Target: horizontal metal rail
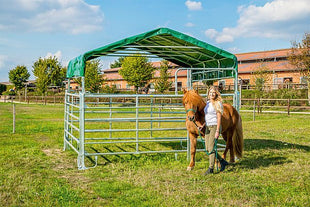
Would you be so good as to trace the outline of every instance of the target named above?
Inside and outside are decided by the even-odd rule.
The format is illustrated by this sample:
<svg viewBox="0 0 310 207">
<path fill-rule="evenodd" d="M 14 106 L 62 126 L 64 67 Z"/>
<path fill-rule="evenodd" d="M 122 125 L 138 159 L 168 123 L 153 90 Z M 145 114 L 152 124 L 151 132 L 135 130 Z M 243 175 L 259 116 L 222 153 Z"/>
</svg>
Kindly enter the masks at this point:
<svg viewBox="0 0 310 207">
<path fill-rule="evenodd" d="M 161 153 L 174 153 L 187 152 L 187 150 L 167 150 L 163 151 L 140 151 L 124 152 L 114 152 L 98 153 L 85 153 L 85 156 L 94 156 L 111 155 L 122 155 L 139 154 L 144 154 Z"/>
<path fill-rule="evenodd" d="M 85 133 L 98 132 L 128 132 L 145 131 L 173 131 L 186 130 L 186 128 L 155 128 L 149 129 L 151 128 L 145 129 L 146 128 L 142 129 L 89 129 L 85 130 Z"/>
<path fill-rule="evenodd" d="M 160 121 L 166 121 L 166 122 L 170 120 L 174 122 L 179 122 L 178 120 L 182 119 L 182 122 L 185 122 L 185 117 L 142 117 L 138 118 L 105 118 L 103 119 L 99 118 L 89 119 L 85 119 L 85 121 L 90 122 L 125 122 L 135 122 L 137 120 L 141 122 L 144 121 L 144 122 L 148 122 L 153 121 L 153 122 Z"/>
<path fill-rule="evenodd" d="M 104 142 L 85 142 L 85 144 L 112 144 L 127 143 L 138 143 L 153 142 L 159 142 L 159 140 L 141 140 L 139 139 L 138 141 L 134 140 L 130 141 L 120 141 Z M 166 140 L 168 139 L 164 140 L 164 139 L 160 140 L 160 142 L 166 142 L 181 141 L 185 141 L 186 139 L 186 137 L 182 139 L 176 139 L 172 141 L 173 140 Z"/>
<path fill-rule="evenodd" d="M 153 109 L 158 107 L 151 106 L 147 106 L 133 107 L 126 107 L 122 106 L 118 107 L 111 107 L 105 106 L 107 107 L 100 106 L 102 107 L 98 106 L 93 106 L 95 107 L 90 106 L 86 106 L 85 108 L 86 110 L 89 109 Z M 173 106 L 175 107 L 169 106 L 171 107 L 164 107 L 161 109 L 172 109 L 170 108 L 184 110 L 184 108 L 179 106 Z"/>
<path fill-rule="evenodd" d="M 79 98 L 80 96 L 81 95 L 77 93 L 67 92 L 66 91 L 65 95 L 70 96 L 76 97 Z"/>
<path fill-rule="evenodd" d="M 122 137 L 118 138 L 85 138 L 85 140 L 136 140 L 136 138 L 132 137 Z M 164 139 L 168 139 L 172 140 L 179 139 L 183 139 L 183 137 L 159 137 L 153 138 L 147 137 L 149 138 L 145 137 L 140 137 L 139 139 L 143 140 L 154 139 L 161 141 L 159 140 Z"/>
<path fill-rule="evenodd" d="M 145 94 L 137 94 L 133 95 L 127 94 L 103 94 L 93 93 L 91 94 L 85 93 L 85 98 L 127 98 L 125 97 L 130 98 L 136 97 L 141 98 L 168 98 L 166 97 L 178 98 L 176 97 L 182 98 L 183 96 L 184 95 L 164 94 L 161 95 L 157 94 L 153 95 Z"/>
<path fill-rule="evenodd" d="M 125 114 L 134 114 L 137 112 L 133 111 L 85 111 L 85 113 L 111 113 L 116 114 L 116 113 L 120 114 L 124 113 Z M 153 114 L 181 114 L 185 115 L 185 111 L 183 112 L 162 111 L 152 111 Z M 149 114 L 152 112 L 150 111 L 139 111 L 139 114 Z"/>
</svg>

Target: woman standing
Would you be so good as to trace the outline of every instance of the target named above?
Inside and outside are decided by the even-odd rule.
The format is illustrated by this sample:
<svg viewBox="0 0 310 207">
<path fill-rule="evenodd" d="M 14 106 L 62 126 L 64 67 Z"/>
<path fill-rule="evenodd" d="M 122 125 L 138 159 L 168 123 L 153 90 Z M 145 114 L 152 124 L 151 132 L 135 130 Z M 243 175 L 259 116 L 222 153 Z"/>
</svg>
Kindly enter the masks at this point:
<svg viewBox="0 0 310 207">
<path fill-rule="evenodd" d="M 207 98 L 207 103 L 205 109 L 204 107 L 205 117 L 205 121 L 206 121 L 202 127 L 200 128 L 202 128 L 206 125 L 205 137 L 206 149 L 210 152 L 213 150 L 215 141 L 219 137 L 221 128 L 221 117 L 223 113 L 223 109 L 222 100 L 221 96 L 218 90 L 213 86 L 211 86 L 208 93 Z M 214 152 L 209 155 L 209 167 L 207 171 L 206 170 L 205 175 L 214 173 L 215 156 L 215 152 Z M 228 165 L 227 161 L 223 159 L 219 154 L 218 156 L 221 166 L 221 167 L 220 171 L 224 171 L 226 166 L 227 165 Z"/>
</svg>

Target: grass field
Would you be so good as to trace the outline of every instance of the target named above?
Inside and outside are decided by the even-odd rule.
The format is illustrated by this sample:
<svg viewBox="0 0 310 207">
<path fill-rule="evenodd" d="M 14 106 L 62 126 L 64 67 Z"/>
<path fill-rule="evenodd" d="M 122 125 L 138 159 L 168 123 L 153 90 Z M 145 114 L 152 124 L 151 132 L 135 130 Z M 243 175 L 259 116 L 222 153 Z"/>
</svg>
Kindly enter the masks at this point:
<svg viewBox="0 0 310 207">
<path fill-rule="evenodd" d="M 77 170 L 76 155 L 73 151 L 63 151 L 63 105 L 32 105 L 16 104 L 16 133 L 12 135 L 12 104 L 0 103 L 0 206 L 310 206 L 310 115 L 256 114 L 256 122 L 252 122 L 252 113 L 242 113 L 245 141 L 245 148 L 244 157 L 237 163 L 228 167 L 225 172 L 208 176 L 202 176 L 208 166 L 207 157 L 202 152 L 198 153 L 196 166 L 193 171 L 187 173 L 186 168 L 188 164 L 185 154 L 180 154 L 177 161 L 174 154 L 131 155 L 107 157 L 111 162 L 99 157 L 99 164 L 96 168 L 83 171 Z"/>
</svg>

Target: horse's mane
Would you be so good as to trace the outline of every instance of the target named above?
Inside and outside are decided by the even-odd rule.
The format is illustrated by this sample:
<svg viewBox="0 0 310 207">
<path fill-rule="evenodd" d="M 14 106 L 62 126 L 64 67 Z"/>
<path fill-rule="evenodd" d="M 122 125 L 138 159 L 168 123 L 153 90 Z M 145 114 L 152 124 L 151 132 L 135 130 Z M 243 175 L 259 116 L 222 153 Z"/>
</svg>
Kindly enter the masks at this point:
<svg viewBox="0 0 310 207">
<path fill-rule="evenodd" d="M 188 102 L 192 103 L 192 104 L 197 106 L 199 111 L 203 110 L 206 104 L 203 98 L 194 90 L 189 90 L 185 92 L 183 98 L 183 104 L 184 106 L 186 102 Z"/>
</svg>

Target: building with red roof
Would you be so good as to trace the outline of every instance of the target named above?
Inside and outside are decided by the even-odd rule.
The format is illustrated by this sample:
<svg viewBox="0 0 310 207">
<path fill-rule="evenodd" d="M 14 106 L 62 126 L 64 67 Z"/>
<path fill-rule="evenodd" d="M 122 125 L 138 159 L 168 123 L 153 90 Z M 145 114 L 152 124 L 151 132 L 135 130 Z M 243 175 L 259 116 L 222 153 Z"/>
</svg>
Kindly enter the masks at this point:
<svg viewBox="0 0 310 207">
<path fill-rule="evenodd" d="M 297 69 L 289 63 L 288 58 L 291 49 L 280 49 L 278 50 L 262 51 L 245 53 L 235 54 L 238 60 L 238 77 L 244 88 L 251 85 L 255 85 L 255 71 L 259 70 L 262 68 L 269 71 L 267 85 L 271 85 L 273 89 L 280 88 L 285 84 L 303 84 L 303 78 L 300 73 L 298 69 Z M 131 90 L 134 88 L 128 85 L 127 83 L 118 72 L 121 68 L 115 68 L 111 69 L 103 70 L 108 85 L 115 85 L 117 89 L 124 89 Z M 187 72 L 183 70 L 178 73 L 178 87 L 186 87 L 187 79 Z M 170 62 L 170 79 L 173 83 L 174 88 L 175 75 L 175 71 L 180 67 L 177 65 Z M 221 84 L 224 86 L 233 86 L 233 79 L 222 79 L 224 80 L 217 81 L 215 85 Z M 160 62 L 153 62 L 152 65 L 156 68 L 160 68 Z M 159 77 L 159 71 L 155 71 L 155 78 Z M 150 81 L 154 83 L 154 80 Z M 195 84 L 201 84 L 200 82 Z"/>
</svg>

